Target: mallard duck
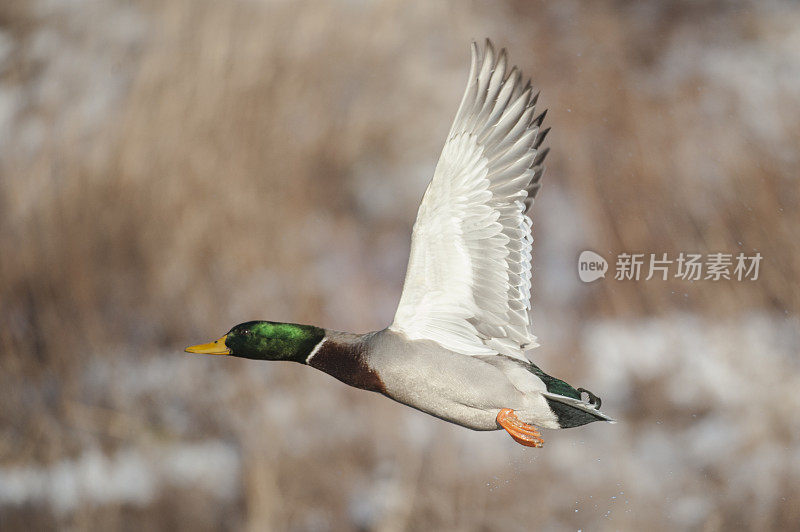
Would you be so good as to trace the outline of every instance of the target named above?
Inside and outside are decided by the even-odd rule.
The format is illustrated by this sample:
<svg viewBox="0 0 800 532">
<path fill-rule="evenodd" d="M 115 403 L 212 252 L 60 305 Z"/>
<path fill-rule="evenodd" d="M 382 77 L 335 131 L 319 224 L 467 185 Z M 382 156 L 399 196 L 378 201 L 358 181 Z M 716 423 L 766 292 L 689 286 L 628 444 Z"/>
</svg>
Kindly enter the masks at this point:
<svg viewBox="0 0 800 532">
<path fill-rule="evenodd" d="M 524 354 L 538 345 L 529 322 L 531 275 L 532 223 L 527 214 L 539 189 L 548 150 L 541 147 L 549 130 L 542 127 L 546 112 L 535 114 L 537 95 L 516 67 L 510 68 L 505 50 L 497 54 L 488 39 L 481 55 L 475 42 L 471 48 L 471 65 L 467 86 L 431 181 L 423 197 L 413 229 L 412 244 L 404 287 L 393 323 L 385 329 L 360 335 L 308 325 L 255 320 L 237 325 L 216 341 L 186 348 L 187 352 L 226 355 L 251 359 L 294 361 L 320 370 L 353 387 L 373 391 L 441 419 L 476 431 L 505 430 L 519 444 L 540 448 L 544 442 L 538 428 L 558 429 L 583 425 L 595 421 L 615 421 L 599 410 L 601 400 L 592 393 L 546 374 Z"/>
</svg>

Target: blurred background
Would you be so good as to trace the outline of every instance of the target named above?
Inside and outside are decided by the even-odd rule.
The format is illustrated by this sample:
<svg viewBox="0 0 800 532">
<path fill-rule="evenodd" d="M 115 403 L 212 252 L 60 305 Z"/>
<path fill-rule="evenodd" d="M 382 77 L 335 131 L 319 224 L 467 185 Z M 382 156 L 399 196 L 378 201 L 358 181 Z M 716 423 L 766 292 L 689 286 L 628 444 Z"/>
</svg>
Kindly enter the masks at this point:
<svg viewBox="0 0 800 532">
<path fill-rule="evenodd" d="M 0 528 L 13 529 L 490 530 L 794 530 L 800 520 L 800 215 L 800 4 L 774 1 L 420 2 L 201 0 L 3 0 L 0 14 Z M 540 107 L 549 109 L 549 166 L 534 211 L 534 327 L 542 346 L 528 355 L 548 372 L 596 392 L 619 422 L 545 433 L 545 449 L 519 447 L 503 432 L 478 433 L 459 428 L 297 365 L 187 355 L 182 347 L 216 338 L 238 322 L 261 318 L 364 332 L 390 324 L 400 294 L 416 210 L 461 97 L 468 69 L 470 40 L 494 39 L 541 89 Z M 762 253 L 757 281 L 614 281 L 614 258 L 621 253 Z M 605 279 L 584 285 L 577 277 L 577 256 L 586 248 L 606 256 L 612 269 Z"/>
</svg>

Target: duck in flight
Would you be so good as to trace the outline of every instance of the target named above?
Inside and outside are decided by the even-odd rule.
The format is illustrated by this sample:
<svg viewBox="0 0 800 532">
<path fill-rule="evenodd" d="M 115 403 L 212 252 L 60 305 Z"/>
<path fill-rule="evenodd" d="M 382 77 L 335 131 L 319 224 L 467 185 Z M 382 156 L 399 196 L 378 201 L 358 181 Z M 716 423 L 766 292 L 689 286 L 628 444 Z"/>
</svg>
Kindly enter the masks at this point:
<svg viewBox="0 0 800 532">
<path fill-rule="evenodd" d="M 186 348 L 191 353 L 221 354 L 252 359 L 292 361 L 314 367 L 349 385 L 382 394 L 394 400 L 444 420 L 475 430 L 506 430 L 518 444 L 539 448 L 544 443 L 537 427 L 552 429 L 575 427 L 595 421 L 615 422 L 600 410 L 600 398 L 549 375 L 527 359 L 524 353 L 537 346 L 529 321 L 531 277 L 532 223 L 527 213 L 540 186 L 547 150 L 541 146 L 549 130 L 541 128 L 546 112 L 535 114 L 537 96 L 516 67 L 509 67 L 505 49 L 497 54 L 488 39 L 481 55 L 475 42 L 471 48 L 471 65 L 467 86 L 431 181 L 423 197 L 413 229 L 411 251 L 403 290 L 393 323 L 386 329 L 365 334 L 340 332 L 309 325 L 262 321 L 240 323 L 216 341 Z"/>
</svg>

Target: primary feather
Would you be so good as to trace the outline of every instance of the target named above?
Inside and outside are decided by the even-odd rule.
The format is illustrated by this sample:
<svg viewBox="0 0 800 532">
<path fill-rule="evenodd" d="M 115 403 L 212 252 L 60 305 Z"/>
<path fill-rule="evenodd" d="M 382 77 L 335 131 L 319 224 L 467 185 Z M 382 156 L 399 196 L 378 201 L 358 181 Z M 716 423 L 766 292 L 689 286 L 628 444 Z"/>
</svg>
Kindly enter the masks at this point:
<svg viewBox="0 0 800 532">
<path fill-rule="evenodd" d="M 544 169 L 542 163 L 547 152 L 541 145 L 547 131 L 540 128 L 545 113 L 535 116 L 536 96 L 515 66 L 508 71 L 505 50 L 497 54 L 488 40 L 482 58 L 473 42 L 470 73 L 467 86 L 432 179 L 424 195 L 413 230 L 411 251 L 403 292 L 391 330 L 404 333 L 410 340 L 432 340 L 453 351 L 467 355 L 503 354 L 525 361 L 524 350 L 537 346 L 529 321 L 531 276 L 532 223 L 526 213 L 533 201 Z"/>
</svg>

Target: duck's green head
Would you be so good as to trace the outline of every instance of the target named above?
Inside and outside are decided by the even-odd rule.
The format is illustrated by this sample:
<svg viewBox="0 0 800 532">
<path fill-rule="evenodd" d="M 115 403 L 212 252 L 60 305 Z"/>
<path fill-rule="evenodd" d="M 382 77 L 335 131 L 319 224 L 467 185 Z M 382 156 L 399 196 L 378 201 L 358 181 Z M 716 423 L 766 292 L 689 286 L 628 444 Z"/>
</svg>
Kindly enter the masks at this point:
<svg viewBox="0 0 800 532">
<path fill-rule="evenodd" d="M 219 354 L 259 360 L 289 360 L 303 363 L 314 348 L 324 337 L 325 333 L 324 329 L 308 325 L 304 325 L 264 321 L 250 321 L 235 326 L 225 335 L 213 342 L 187 347 L 186 351 L 192 353 Z"/>
</svg>

